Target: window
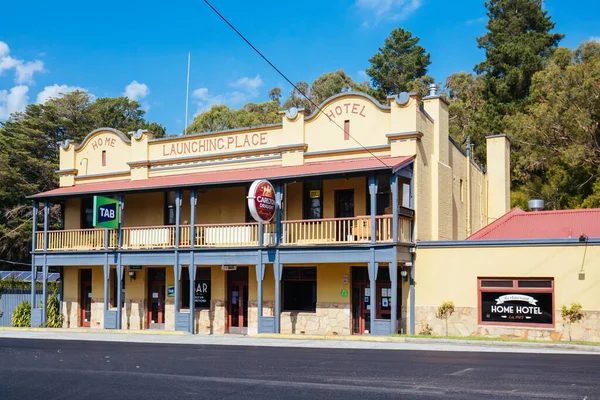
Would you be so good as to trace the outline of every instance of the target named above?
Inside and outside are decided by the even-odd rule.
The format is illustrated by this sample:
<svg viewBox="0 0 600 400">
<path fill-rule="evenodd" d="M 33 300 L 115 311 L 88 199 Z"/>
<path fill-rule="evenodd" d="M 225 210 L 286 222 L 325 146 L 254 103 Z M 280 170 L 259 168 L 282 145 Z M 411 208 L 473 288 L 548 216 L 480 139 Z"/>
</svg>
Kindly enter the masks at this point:
<svg viewBox="0 0 600 400">
<path fill-rule="evenodd" d="M 464 202 L 464 183 L 462 179 L 460 179 L 460 201 L 463 202 Z"/>
<path fill-rule="evenodd" d="M 93 229 L 93 198 L 83 198 L 81 201 L 81 229 Z"/>
<path fill-rule="evenodd" d="M 478 278 L 479 304 L 479 323 L 486 325 L 510 325 L 521 326 L 552 327 L 554 323 L 554 280 L 550 278 Z"/>
<path fill-rule="evenodd" d="M 402 185 L 402 193 L 401 206 L 407 208 L 411 208 L 411 198 L 410 200 L 411 194 L 411 190 L 410 184 L 404 183 Z"/>
<path fill-rule="evenodd" d="M 102 166 L 106 166 L 106 150 L 103 150 L 102 153 Z"/>
<path fill-rule="evenodd" d="M 211 300 L 211 271 L 210 267 L 199 267 L 196 269 L 195 292 L 195 309 L 209 309 Z M 182 268 L 181 291 L 181 308 L 189 308 L 190 304 L 190 287 L 189 274 L 187 268 Z"/>
<path fill-rule="evenodd" d="M 392 197 L 390 183 L 390 174 L 381 174 L 377 176 L 378 184 L 376 198 L 376 215 L 391 214 L 393 211 L 391 205 L 392 204 L 391 199 Z M 366 214 L 370 216 L 371 204 L 371 199 L 368 180 L 367 181 L 367 191 L 366 189 L 367 199 L 366 203 L 367 207 Z"/>
<path fill-rule="evenodd" d="M 283 309 L 286 311 L 307 311 L 312 312 L 316 311 L 316 267 L 284 267 L 282 273 L 283 299 Z"/>
<path fill-rule="evenodd" d="M 174 191 L 170 191 L 165 193 L 165 225 L 176 225 L 176 196 Z"/>
<path fill-rule="evenodd" d="M 322 206 L 323 197 L 322 192 L 322 181 L 305 181 L 304 184 L 303 203 L 304 207 L 303 212 L 303 219 L 323 219 Z"/>
<path fill-rule="evenodd" d="M 351 121 L 347 120 L 345 121 L 344 122 L 344 140 L 349 140 L 350 138 L 350 122 Z"/>
</svg>

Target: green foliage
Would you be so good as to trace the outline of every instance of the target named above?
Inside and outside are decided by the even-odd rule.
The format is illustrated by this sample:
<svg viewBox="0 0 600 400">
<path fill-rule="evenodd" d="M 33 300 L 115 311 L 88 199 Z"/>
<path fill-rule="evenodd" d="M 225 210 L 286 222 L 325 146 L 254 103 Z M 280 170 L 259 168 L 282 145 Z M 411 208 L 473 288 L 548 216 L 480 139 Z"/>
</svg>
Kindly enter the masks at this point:
<svg viewBox="0 0 600 400">
<path fill-rule="evenodd" d="M 422 329 L 419 333 L 419 335 L 427 336 L 431 336 L 433 331 L 433 328 L 427 323 Z"/>
<path fill-rule="evenodd" d="M 372 66 L 365 71 L 371 77 L 376 96 L 381 101 L 386 100 L 387 96 L 405 91 L 410 91 L 411 88 L 410 83 L 415 80 L 425 76 L 427 72 L 427 68 L 431 63 L 430 56 L 423 47 L 418 44 L 420 39 L 412 36 L 412 33 L 402 28 L 395 28 L 391 33 L 389 37 L 385 39 L 384 46 L 373 56 L 369 60 Z"/>
<path fill-rule="evenodd" d="M 279 102 L 274 100 L 262 103 L 249 103 L 237 110 L 234 110 L 225 105 L 213 105 L 211 109 L 196 116 L 190 125 L 187 130 L 188 134 L 204 132 L 212 132 L 238 128 L 271 124 L 281 122 L 281 116 L 278 114 L 279 110 Z"/>
<path fill-rule="evenodd" d="M 31 282 L 26 281 L 19 279 L 5 279 L 0 281 L 0 289 L 14 289 L 31 290 Z M 52 282 L 48 282 L 48 288 L 49 292 L 53 292 L 58 291 L 59 287 L 59 281 L 54 281 Z M 42 282 L 36 280 L 36 290 L 42 290 Z"/>
<path fill-rule="evenodd" d="M 477 74 L 485 74 L 486 89 L 487 99 L 495 102 L 504 104 L 526 99 L 533 75 L 538 71 L 542 70 L 545 62 L 564 35 L 550 32 L 555 26 L 547 12 L 542 9 L 542 0 L 491 0 L 485 3 L 489 20 L 487 26 L 488 32 L 483 36 L 478 38 L 478 47 L 484 49 L 486 53 L 486 59 L 475 67 Z"/>
<path fill-rule="evenodd" d="M 537 197 L 544 199 L 549 208 L 560 209 L 599 206 L 600 186 L 597 179 L 600 172 L 600 44 L 593 42 L 585 42 L 574 51 L 560 47 L 549 61 L 547 67 L 533 76 L 528 103 L 524 110 L 505 118 L 512 139 L 513 153 L 513 181 L 518 198 Z"/>
<path fill-rule="evenodd" d="M 47 307 L 47 316 L 46 327 L 53 328 L 61 328 L 63 321 L 63 317 L 60 312 L 58 294 L 55 290 L 48 298 Z"/>
<path fill-rule="evenodd" d="M 568 323 L 569 331 L 569 341 L 572 341 L 571 334 L 571 324 L 576 323 L 580 321 L 584 318 L 584 314 L 581 312 L 582 308 L 582 305 L 578 303 L 572 303 L 569 308 L 565 305 L 562 306 L 561 313 L 562 318 Z"/>
<path fill-rule="evenodd" d="M 438 308 L 436 316 L 438 319 L 444 319 L 445 321 L 445 333 L 447 337 L 448 335 L 448 317 L 452 315 L 455 311 L 455 307 L 452 301 L 447 301 L 443 303 L 442 303 Z"/>
<path fill-rule="evenodd" d="M 15 308 L 13 312 L 11 322 L 12 322 L 12 326 L 17 327 L 31 327 L 31 305 L 27 300 Z"/>
<path fill-rule="evenodd" d="M 42 104 L 29 104 L 23 112 L 12 114 L 6 122 L 0 124 L 0 259 L 5 259 L 23 262 L 29 260 L 31 245 L 32 216 L 31 203 L 25 197 L 43 191 L 54 189 L 58 183 L 58 178 L 55 172 L 58 168 L 59 142 L 69 139 L 80 141 L 90 132 L 100 127 L 111 127 L 125 132 L 140 129 L 149 129 L 158 137 L 164 136 L 164 128 L 158 124 L 147 122 L 144 118 L 145 111 L 140 108 L 140 104 L 123 97 L 93 99 L 87 92 L 76 91 L 50 100 Z M 60 219 L 60 207 L 54 206 L 50 213 L 50 226 L 58 226 Z"/>
</svg>

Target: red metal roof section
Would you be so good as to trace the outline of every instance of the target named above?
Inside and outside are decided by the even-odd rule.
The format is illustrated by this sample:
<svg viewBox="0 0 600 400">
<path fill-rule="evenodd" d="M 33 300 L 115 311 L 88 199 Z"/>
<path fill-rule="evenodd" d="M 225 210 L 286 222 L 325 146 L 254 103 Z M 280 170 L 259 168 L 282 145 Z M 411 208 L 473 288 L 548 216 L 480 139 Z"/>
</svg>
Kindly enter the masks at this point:
<svg viewBox="0 0 600 400">
<path fill-rule="evenodd" d="M 31 196 L 33 198 L 69 196 L 79 194 L 106 193 L 145 190 L 166 187 L 184 187 L 188 186 L 248 182 L 257 179 L 281 179 L 308 176 L 313 176 L 341 173 L 347 173 L 381 169 L 386 168 L 399 168 L 413 160 L 415 156 L 405 157 L 374 157 L 342 160 L 306 163 L 298 166 L 271 166 L 267 167 L 238 169 L 166 176 L 133 181 L 128 179 L 108 182 L 81 184 L 73 186 L 59 188 Z"/>
<path fill-rule="evenodd" d="M 586 209 L 528 212 L 515 208 L 497 220 L 470 236 L 467 240 L 492 240 L 515 239 L 554 239 L 579 238 L 581 234 L 591 237 L 600 237 L 600 209 Z"/>
</svg>

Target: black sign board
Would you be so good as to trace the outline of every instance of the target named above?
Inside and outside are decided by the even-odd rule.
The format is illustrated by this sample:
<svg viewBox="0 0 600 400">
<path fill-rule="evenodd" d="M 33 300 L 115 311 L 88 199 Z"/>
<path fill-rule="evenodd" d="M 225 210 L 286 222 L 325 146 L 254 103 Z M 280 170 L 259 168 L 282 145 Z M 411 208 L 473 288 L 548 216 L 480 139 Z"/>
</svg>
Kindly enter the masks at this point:
<svg viewBox="0 0 600 400">
<path fill-rule="evenodd" d="M 511 324 L 542 324 L 553 325 L 553 308 L 552 293 L 529 293 L 481 292 L 481 318 L 482 322 L 497 322 Z"/>
<path fill-rule="evenodd" d="M 195 283 L 195 308 L 210 308 L 211 292 L 211 280 L 196 280 Z"/>
</svg>

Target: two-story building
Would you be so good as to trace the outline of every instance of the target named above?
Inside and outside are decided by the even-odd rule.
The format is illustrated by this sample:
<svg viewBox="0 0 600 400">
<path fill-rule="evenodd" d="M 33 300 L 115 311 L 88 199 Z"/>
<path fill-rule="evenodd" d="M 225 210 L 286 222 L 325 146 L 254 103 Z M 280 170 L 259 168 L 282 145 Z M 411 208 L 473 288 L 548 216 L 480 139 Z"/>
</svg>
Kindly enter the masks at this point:
<svg viewBox="0 0 600 400">
<path fill-rule="evenodd" d="M 509 144 L 504 134 L 487 138 L 488 166 L 485 174 L 448 135 L 448 103 L 433 91 L 428 98 L 402 92 L 382 104 L 367 95 L 347 92 L 328 99 L 312 115 L 294 108 L 283 112 L 280 124 L 156 139 L 147 131 L 124 133 L 104 127 L 93 131 L 80 143 L 60 143 L 60 187 L 34 196 L 33 264 L 47 275 L 48 267 L 62 266 L 64 326 L 112 329 L 155 329 L 184 330 L 196 333 L 217 333 L 378 334 L 415 331 L 414 241 L 464 239 L 509 210 Z M 247 208 L 248 187 L 257 179 L 269 180 L 276 189 L 277 209 L 275 218 L 267 224 L 254 221 Z M 118 229 L 93 227 L 93 196 L 117 198 L 120 213 Z M 61 230 L 48 230 L 48 209 L 55 203 L 63 204 L 64 223 Z M 45 322 L 45 298 L 41 309 L 32 309 L 32 326 Z"/>
</svg>

